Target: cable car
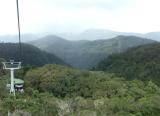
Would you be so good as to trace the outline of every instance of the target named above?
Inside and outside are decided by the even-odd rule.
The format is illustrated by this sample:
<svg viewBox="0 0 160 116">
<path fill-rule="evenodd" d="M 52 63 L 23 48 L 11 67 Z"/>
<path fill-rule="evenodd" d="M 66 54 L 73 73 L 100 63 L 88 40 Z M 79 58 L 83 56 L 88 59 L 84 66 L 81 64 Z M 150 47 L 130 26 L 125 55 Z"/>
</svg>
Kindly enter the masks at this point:
<svg viewBox="0 0 160 116">
<path fill-rule="evenodd" d="M 15 91 L 18 91 L 22 93 L 24 92 L 23 86 L 24 88 L 24 81 L 21 79 L 19 79 L 15 78 L 14 81 L 14 87 Z"/>
<path fill-rule="evenodd" d="M 7 84 L 7 87 L 11 86 L 10 87 L 10 93 L 13 93 L 15 97 L 15 91 L 21 91 L 22 93 L 23 89 L 24 81 L 20 79 L 15 78 L 14 75 L 14 71 L 20 69 L 21 69 L 21 62 L 14 62 L 14 60 L 10 60 L 10 62 L 2 62 L 3 64 L 3 69 L 10 70 L 10 75 L 11 79 L 10 82 L 11 80 L 10 84 Z M 19 34 L 18 32 L 19 37 L 18 35 L 19 43 L 20 55 L 19 60 L 22 61 L 22 55 L 21 44 L 21 40 L 20 25 L 19 10 L 19 4 L 18 0 L 16 0 L 17 12 L 18 29 Z"/>
<path fill-rule="evenodd" d="M 21 69 L 21 62 L 14 62 L 14 60 L 10 60 L 10 62 L 2 62 L 3 64 L 3 69 L 10 70 L 10 72 L 11 80 L 10 78 L 11 83 L 9 84 L 7 84 L 7 88 L 11 87 L 10 88 L 10 93 L 13 93 L 15 96 L 15 91 L 18 91 L 23 92 L 24 90 L 23 91 L 24 81 L 23 80 L 15 78 L 14 75 L 14 71 L 20 69 Z"/>
</svg>

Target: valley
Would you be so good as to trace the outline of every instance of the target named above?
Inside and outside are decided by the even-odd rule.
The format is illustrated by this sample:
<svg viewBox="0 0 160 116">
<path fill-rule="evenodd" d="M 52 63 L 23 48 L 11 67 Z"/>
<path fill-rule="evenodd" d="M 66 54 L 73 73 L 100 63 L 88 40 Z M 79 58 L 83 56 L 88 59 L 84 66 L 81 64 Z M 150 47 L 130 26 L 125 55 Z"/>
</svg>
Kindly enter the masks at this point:
<svg viewBox="0 0 160 116">
<path fill-rule="evenodd" d="M 129 48 L 134 47 L 141 45 L 157 42 L 152 40 L 151 40 L 134 36 L 118 36 L 114 38 L 108 39 L 99 40 L 91 41 L 84 40 L 76 41 L 72 41 L 66 40 L 57 36 L 51 35 L 52 36 L 47 36 L 38 40 L 30 42 L 30 44 L 31 44 L 47 52 L 54 54 L 60 58 L 67 63 L 76 68 L 85 69 L 90 69 L 96 65 L 99 62 L 105 58 L 112 54 L 123 52 Z"/>
</svg>

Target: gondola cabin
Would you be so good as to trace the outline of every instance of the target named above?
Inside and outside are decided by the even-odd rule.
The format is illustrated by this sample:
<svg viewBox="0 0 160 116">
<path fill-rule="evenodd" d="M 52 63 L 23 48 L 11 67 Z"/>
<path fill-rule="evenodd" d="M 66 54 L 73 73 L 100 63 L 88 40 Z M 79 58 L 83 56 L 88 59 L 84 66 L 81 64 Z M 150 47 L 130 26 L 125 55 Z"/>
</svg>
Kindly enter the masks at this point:
<svg viewBox="0 0 160 116">
<path fill-rule="evenodd" d="M 14 62 L 14 60 L 10 60 L 10 62 L 2 62 L 3 64 L 3 69 L 10 70 L 10 84 L 7 84 L 7 87 L 10 87 L 10 93 L 13 93 L 15 96 L 15 91 L 19 91 L 23 92 L 23 89 L 24 81 L 20 79 L 14 78 L 14 71 L 20 69 L 21 67 L 21 62 Z"/>
</svg>

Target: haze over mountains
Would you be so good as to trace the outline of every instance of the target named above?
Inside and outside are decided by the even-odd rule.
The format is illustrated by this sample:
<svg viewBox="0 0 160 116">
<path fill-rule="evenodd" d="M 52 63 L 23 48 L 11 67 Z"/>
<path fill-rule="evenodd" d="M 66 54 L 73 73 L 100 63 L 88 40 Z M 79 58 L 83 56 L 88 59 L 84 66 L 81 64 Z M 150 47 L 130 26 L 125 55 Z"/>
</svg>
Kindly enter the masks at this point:
<svg viewBox="0 0 160 116">
<path fill-rule="evenodd" d="M 113 54 L 125 51 L 129 48 L 134 47 L 145 44 L 147 44 L 155 42 L 154 40 L 160 41 L 160 32 L 153 32 L 145 34 L 135 33 L 121 32 L 117 32 L 108 30 L 98 29 L 90 29 L 78 34 L 73 34 L 65 33 L 67 34 L 48 35 L 42 38 L 42 34 L 36 35 L 32 34 L 28 34 L 22 35 L 22 42 L 26 42 L 31 44 L 54 55 L 55 55 L 61 59 L 68 64 L 69 64 L 74 67 L 79 68 L 83 68 L 87 69 L 91 68 L 97 64 L 99 62 L 110 55 Z M 0 41 L 5 42 L 14 42 L 14 43 L 18 42 L 18 40 L 17 36 L 0 36 Z M 151 39 L 153 40 L 148 40 Z"/>
<path fill-rule="evenodd" d="M 95 40 L 104 39 L 108 39 L 121 35 L 132 36 L 130 35 L 135 36 L 142 37 L 158 41 L 160 41 L 160 32 L 152 32 L 144 34 L 140 33 L 124 32 L 120 32 L 108 30 L 102 29 L 90 29 L 86 30 L 82 32 L 74 33 L 76 32 L 66 33 L 56 33 L 52 32 L 52 33 L 34 34 L 23 34 L 22 37 L 22 42 L 26 42 L 36 40 L 45 36 L 50 35 L 56 35 L 65 39 L 70 40 Z M 2 35 L 4 36 L 0 36 L 0 41 L 5 42 L 18 42 L 18 39 L 16 35 Z"/>
<path fill-rule="evenodd" d="M 62 34 L 57 34 L 61 37 L 65 38 L 69 40 L 92 40 L 105 39 L 109 39 L 120 35 L 133 36 L 143 37 L 146 38 L 158 41 L 160 41 L 160 32 L 151 32 L 144 34 L 140 33 L 126 32 L 120 32 L 108 30 L 102 29 L 89 29 L 79 34 L 68 34 L 70 33 Z"/>
<path fill-rule="evenodd" d="M 18 35 L 2 35 L 4 36 L 0 36 L 0 42 L 7 42 L 18 43 L 19 39 L 18 40 Z M 38 38 L 37 35 L 31 34 L 24 34 L 21 36 L 21 40 L 24 42 L 36 40 Z"/>
<path fill-rule="evenodd" d="M 83 68 L 87 69 L 91 68 L 97 64 L 100 61 L 112 54 L 123 52 L 129 48 L 141 45 L 152 43 L 156 42 L 155 41 L 144 38 L 142 38 L 134 36 L 118 36 L 114 38 L 103 40 L 88 41 L 86 40 L 74 41 L 70 41 L 57 36 L 52 36 L 54 35 L 50 36 L 47 36 L 38 40 L 30 42 L 30 44 L 31 44 L 41 49 L 54 54 L 66 62 L 74 67 L 79 68 Z"/>
<path fill-rule="evenodd" d="M 33 45 L 45 51 L 53 54 L 60 58 L 65 62 L 77 68 L 83 68 L 87 69 L 92 67 L 102 60 L 107 57 L 111 54 L 122 52 L 128 49 L 128 48 L 150 43 L 155 42 L 151 40 L 156 40 L 159 41 L 160 36 L 160 32 L 153 32 L 145 34 L 136 33 L 120 32 L 113 31 L 100 29 L 90 29 L 78 34 L 73 34 L 65 33 L 67 34 L 48 35 L 42 38 L 42 34 L 37 35 L 31 34 L 26 34 L 22 35 L 22 42 L 28 42 Z M 11 36 L 7 35 L 9 36 L 1 36 L 0 39 L 1 42 L 14 42 L 14 43 L 18 42 L 18 37 L 16 36 Z"/>
<path fill-rule="evenodd" d="M 108 39 L 121 35 L 127 35 L 138 36 L 143 37 L 143 34 L 138 33 L 134 33 L 120 32 L 108 30 L 102 29 L 87 29 L 89 30 L 85 30 L 84 32 L 77 34 L 65 33 L 67 34 L 58 34 L 58 36 L 65 38 L 69 40 L 93 40 L 104 39 Z"/>
</svg>

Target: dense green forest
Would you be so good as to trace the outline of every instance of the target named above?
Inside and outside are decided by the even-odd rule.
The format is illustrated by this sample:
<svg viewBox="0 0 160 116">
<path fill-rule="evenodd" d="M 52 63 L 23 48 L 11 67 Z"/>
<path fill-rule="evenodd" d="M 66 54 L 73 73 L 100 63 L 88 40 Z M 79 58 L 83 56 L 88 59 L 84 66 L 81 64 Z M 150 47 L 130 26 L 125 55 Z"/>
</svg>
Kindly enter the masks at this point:
<svg viewBox="0 0 160 116">
<path fill-rule="evenodd" d="M 37 47 L 50 53 L 52 53 L 56 55 L 67 63 L 74 67 L 79 68 L 85 69 L 89 69 L 94 66 L 99 62 L 110 55 L 114 53 L 117 53 L 122 52 L 131 47 L 135 47 L 135 46 L 147 44 L 155 42 L 155 41 L 144 38 L 137 37 L 135 36 L 118 36 L 114 38 L 101 40 L 89 41 L 85 40 L 75 41 L 66 40 L 62 38 L 55 36 L 47 36 L 45 37 L 35 41 L 29 43 Z"/>
<path fill-rule="evenodd" d="M 62 60 L 56 56 L 54 55 L 41 50 L 31 45 L 27 44 L 22 44 L 22 61 L 23 65 L 40 66 L 44 65 L 45 64 L 61 64 L 65 65 L 66 63 Z M 20 54 L 19 45 L 15 43 L 0 43 L 0 58 L 2 58 L 6 59 L 6 61 L 12 60 L 19 61 L 20 59 Z"/>
<path fill-rule="evenodd" d="M 16 97 L 9 95 L 7 90 L 6 92 L 5 85 L 9 79 L 8 73 L 6 72 L 0 76 L 0 115 L 5 116 L 9 110 L 14 116 L 159 116 L 160 112 L 160 88 L 155 84 L 151 81 L 145 82 L 136 79 L 129 81 L 121 77 L 116 76 L 115 74 L 98 71 L 91 71 L 79 70 L 71 68 L 65 66 L 53 65 L 46 65 L 39 68 L 31 68 L 33 69 L 24 68 L 21 70 L 17 71 L 16 76 L 17 77 L 25 80 L 25 94 L 16 93 Z"/>
<path fill-rule="evenodd" d="M 118 75 L 126 78 L 127 79 L 139 79 L 143 81 L 150 80 L 151 80 L 157 84 L 160 85 L 160 77 L 159 79 L 160 71 L 160 50 L 160 43 L 154 43 L 156 44 L 152 44 L 136 47 L 137 48 L 132 48 L 127 51 L 123 53 L 112 55 L 98 64 L 98 66 L 94 69 L 99 70 L 101 70 L 109 72 L 118 74 Z"/>
<path fill-rule="evenodd" d="M 16 92 L 16 97 L 12 96 L 6 88 L 6 84 L 10 82 L 10 76 L 8 71 L 2 69 L 2 64 L 0 64 L 0 116 L 6 116 L 9 111 L 13 116 L 160 116 L 160 93 L 159 68 L 160 60 L 159 62 L 160 43 L 155 43 L 132 48 L 131 48 L 125 52 L 116 54 L 110 56 L 106 59 L 102 61 L 95 67 L 91 71 L 75 69 L 68 66 L 65 66 L 53 64 L 49 64 L 39 67 L 35 67 L 24 65 L 22 69 L 17 70 L 15 74 L 16 78 L 23 79 L 25 83 L 24 86 L 24 93 Z M 4 61 L 10 57 L 12 58 L 12 53 L 11 56 L 3 57 L 6 55 L 2 55 L 3 58 L 0 58 L 0 62 Z M 28 50 L 28 46 L 35 48 L 39 52 L 40 50 L 30 45 L 26 45 L 26 49 Z M 16 46 L 18 48 L 17 44 L 8 44 L 11 46 Z M 24 54 L 28 52 L 24 50 L 25 46 L 23 45 Z M 12 51 L 10 47 L 10 49 L 5 49 Z M 41 51 L 42 52 L 47 54 L 49 54 L 45 52 Z M 18 50 L 16 52 L 18 55 Z"/>
</svg>

